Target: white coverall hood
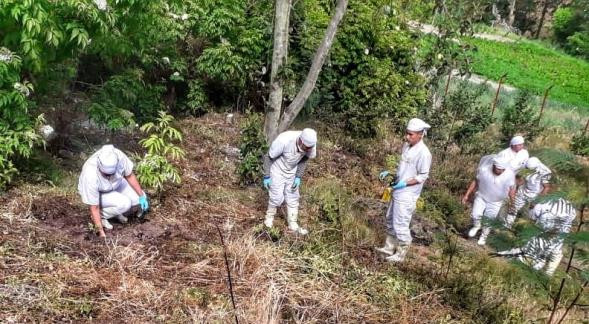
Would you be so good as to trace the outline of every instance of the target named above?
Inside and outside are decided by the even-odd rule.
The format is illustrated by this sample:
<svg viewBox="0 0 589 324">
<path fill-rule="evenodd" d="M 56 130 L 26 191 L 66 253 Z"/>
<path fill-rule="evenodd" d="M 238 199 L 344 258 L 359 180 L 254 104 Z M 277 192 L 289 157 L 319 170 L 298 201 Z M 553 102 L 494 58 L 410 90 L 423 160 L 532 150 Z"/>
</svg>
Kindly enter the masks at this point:
<svg viewBox="0 0 589 324">
<path fill-rule="evenodd" d="M 493 158 L 493 165 L 498 169 L 506 170 L 509 166 L 509 161 L 506 159 L 502 157 L 497 156 Z"/>
<path fill-rule="evenodd" d="M 515 136 L 511 139 L 510 144 L 511 145 L 515 145 L 524 144 L 525 140 L 524 140 L 523 136 Z"/>
<path fill-rule="evenodd" d="M 431 128 L 431 126 L 422 120 L 418 118 L 414 118 L 409 121 L 406 129 L 409 131 L 418 132 L 425 131 L 423 132 L 427 131 L 427 129 Z"/>
<path fill-rule="evenodd" d="M 307 147 L 313 147 L 316 145 L 317 141 L 317 135 L 315 130 L 308 128 L 304 128 L 300 136 L 300 138 L 303 144 Z"/>
<path fill-rule="evenodd" d="M 113 146 L 105 146 L 102 151 L 98 156 L 97 162 L 99 170 L 103 173 L 108 175 L 113 174 L 116 172 L 118 164 L 118 157 L 115 151 Z"/>
</svg>

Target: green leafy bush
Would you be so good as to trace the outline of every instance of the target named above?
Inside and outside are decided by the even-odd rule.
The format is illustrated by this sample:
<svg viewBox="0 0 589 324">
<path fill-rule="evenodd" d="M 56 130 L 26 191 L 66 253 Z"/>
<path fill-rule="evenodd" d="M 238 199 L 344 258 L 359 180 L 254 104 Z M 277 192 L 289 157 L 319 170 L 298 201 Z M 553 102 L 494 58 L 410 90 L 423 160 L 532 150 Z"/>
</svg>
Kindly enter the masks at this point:
<svg viewBox="0 0 589 324">
<path fill-rule="evenodd" d="M 263 172 L 263 168 L 262 159 L 263 155 L 267 153 L 268 147 L 263 131 L 264 119 L 264 115 L 257 113 L 249 112 L 242 121 L 240 125 L 241 132 L 240 143 L 240 163 L 238 167 L 238 172 L 241 185 L 248 185 L 260 182 Z"/>
<path fill-rule="evenodd" d="M 576 31 L 578 27 L 578 22 L 575 13 L 573 9 L 569 7 L 560 7 L 554 12 L 552 26 L 554 35 L 557 41 L 562 44 L 566 43 L 566 39 L 570 36 Z"/>
<path fill-rule="evenodd" d="M 589 135 L 583 134 L 578 134 L 573 137 L 570 146 L 572 152 L 579 155 L 585 156 L 589 156 Z"/>
<path fill-rule="evenodd" d="M 150 136 L 141 140 L 140 144 L 148 151 L 137 165 L 137 173 L 139 181 L 144 185 L 155 190 L 159 193 L 163 190 L 164 186 L 167 182 L 180 183 L 181 179 L 178 170 L 170 161 L 178 160 L 184 158 L 185 152 L 173 143 L 182 141 L 182 134 L 170 124 L 175 119 L 164 111 L 160 111 L 154 123 L 147 123 L 142 126 L 141 130 Z"/>
<path fill-rule="evenodd" d="M 538 108 L 532 105 L 531 102 L 532 98 L 530 93 L 526 91 L 522 91 L 517 95 L 515 102 L 512 106 L 507 107 L 503 113 L 501 128 L 501 132 L 504 140 L 507 141 L 516 134 L 524 136 L 527 140 L 532 141 L 543 129 L 540 125 L 540 118 Z"/>
<path fill-rule="evenodd" d="M 134 116 L 140 122 L 148 121 L 157 116 L 157 111 L 163 109 L 163 104 L 160 99 L 164 90 L 162 86 L 146 84 L 143 80 L 143 71 L 138 69 L 132 69 L 112 77 L 106 82 L 102 86 L 95 94 L 88 110 L 90 117 L 97 122 L 112 130 L 121 128 L 135 124 Z"/>
<path fill-rule="evenodd" d="M 20 71 L 22 62 L 20 58 L 12 52 L 6 48 L 0 46 L 0 188 L 2 188 L 12 181 L 13 177 L 18 173 L 17 167 L 13 162 L 16 157 L 29 157 L 32 152 L 34 145 L 42 142 L 41 138 L 35 131 L 36 126 L 43 121 L 43 115 L 39 116 L 36 120 L 30 117 L 29 110 L 30 102 L 28 98 L 33 91 L 33 87 L 31 83 L 21 80 L 20 75 Z"/>
<path fill-rule="evenodd" d="M 414 71 L 414 49 L 417 41 L 411 37 L 411 33 L 389 6 L 389 10 L 382 9 L 391 2 L 377 0 L 369 1 L 352 1 L 338 31 L 337 37 L 330 52 L 330 57 L 320 74 L 317 87 L 318 91 L 315 110 L 322 119 L 342 125 L 355 137 L 371 137 L 375 135 L 378 122 L 386 118 L 395 121 L 395 126 L 404 125 L 407 119 L 414 115 L 417 109 L 425 100 L 426 94 L 423 85 L 423 78 Z M 294 22 L 294 30 L 300 32 L 293 37 L 298 41 L 298 47 L 291 52 L 294 58 L 290 63 L 290 71 L 306 71 L 317 45 L 323 34 L 330 17 L 330 7 L 326 1 L 316 0 L 302 2 L 295 9 L 298 21 Z M 293 98 L 294 92 L 287 86 L 285 91 L 287 98 Z"/>
<path fill-rule="evenodd" d="M 487 89 L 481 86 L 474 87 L 467 81 L 460 81 L 455 89 L 449 92 L 438 109 L 428 109 L 424 111 L 427 120 L 433 126 L 430 137 L 435 145 L 445 148 L 452 143 L 459 145 L 465 151 L 470 153 L 472 146 L 478 146 L 477 139 L 479 134 L 483 132 L 493 123 L 493 119 L 490 108 L 482 99 Z"/>
</svg>

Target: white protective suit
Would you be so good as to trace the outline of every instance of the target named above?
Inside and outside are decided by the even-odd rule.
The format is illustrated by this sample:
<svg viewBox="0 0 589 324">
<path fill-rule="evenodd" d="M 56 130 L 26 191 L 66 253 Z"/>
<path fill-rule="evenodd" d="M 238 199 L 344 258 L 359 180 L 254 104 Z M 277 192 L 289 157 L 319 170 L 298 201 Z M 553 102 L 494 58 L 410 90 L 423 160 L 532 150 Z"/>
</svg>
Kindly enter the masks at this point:
<svg viewBox="0 0 589 324">
<path fill-rule="evenodd" d="M 523 168 L 525 167 L 526 163 L 529 158 L 529 152 L 525 149 L 521 149 L 520 151 L 516 152 L 511 149 L 511 146 L 497 153 L 497 157 L 502 158 L 508 160 L 512 171 L 516 174 Z"/>
<path fill-rule="evenodd" d="M 287 131 L 278 135 L 271 145 L 269 150 L 268 155 L 271 160 L 270 173 L 271 183 L 269 189 L 269 196 L 268 209 L 265 222 L 266 226 L 271 227 L 272 222 L 278 208 L 285 202 L 287 206 L 287 219 L 291 230 L 302 234 L 306 234 L 306 230 L 299 227 L 297 221 L 298 217 L 299 197 L 300 199 L 299 187 L 293 188 L 293 184 L 299 167 L 299 163 L 306 161 L 305 157 L 311 159 L 316 157 L 316 144 L 311 142 L 312 146 L 311 150 L 307 152 L 300 150 L 297 145 L 297 140 L 303 135 L 303 131 Z M 315 132 L 309 129 L 304 129 L 305 133 L 307 130 Z"/>
<path fill-rule="evenodd" d="M 517 248 L 510 250 L 497 253 L 506 256 L 517 254 L 522 262 L 529 264 L 536 270 L 541 270 L 546 266 L 545 270 L 546 274 L 550 276 L 554 273 L 562 258 L 562 250 L 564 238 L 563 235 L 570 232 L 573 222 L 576 217 L 576 210 L 570 202 L 562 198 L 554 201 L 538 204 L 531 209 L 529 215 L 543 231 L 543 234 L 535 237 L 530 240 L 521 248 Z"/>
<path fill-rule="evenodd" d="M 131 175 L 133 168 L 133 163 L 123 152 L 117 149 L 112 145 L 105 145 L 91 156 L 84 164 L 79 179 L 78 190 L 83 202 L 88 205 L 100 206 L 102 219 L 109 219 L 115 217 L 120 219 L 123 214 L 131 209 L 131 207 L 139 204 L 139 196 L 135 191 L 127 182 L 125 177 Z M 98 159 L 102 156 L 115 157 L 114 164 L 110 160 L 107 168 L 109 172 L 113 172 L 112 176 L 106 177 L 101 173 L 99 168 L 101 163 Z"/>
<path fill-rule="evenodd" d="M 538 159 L 534 157 L 531 157 L 526 164 L 526 168 L 533 170 L 533 173 L 525 177 L 525 184 L 518 188 L 512 210 L 511 209 L 506 218 L 506 226 L 511 227 L 516 217 L 518 212 L 524 205 L 533 201 L 542 191 L 545 185 L 549 183 L 552 175 L 551 170 Z"/>
<path fill-rule="evenodd" d="M 476 192 L 471 215 L 473 223 L 473 227 L 469 232 L 469 237 L 474 237 L 482 225 L 480 220 L 484 217 L 488 220 L 492 220 L 497 217 L 504 202 L 509 197 L 509 192 L 515 185 L 515 176 L 510 167 L 506 167 L 504 171 L 500 175 L 496 175 L 493 171 L 493 165 L 497 165 L 500 160 L 499 164 L 508 163 L 505 159 L 495 156 L 484 156 L 479 164 L 476 177 L 477 185 L 477 192 Z M 483 226 L 483 230 L 478 242 L 479 245 L 484 245 L 491 229 L 490 226 Z"/>
<path fill-rule="evenodd" d="M 391 236 L 395 237 L 401 244 L 409 245 L 412 241 L 410 230 L 410 224 L 412 215 L 416 208 L 416 203 L 422 190 L 424 183 L 429 176 L 432 159 L 432 155 L 427 147 L 422 140 L 412 147 L 406 142 L 403 147 L 401 158 L 397 171 L 397 179 L 400 181 L 407 181 L 414 178 L 418 183 L 401 189 L 397 189 L 393 191 L 393 197 L 387 211 L 387 233 Z"/>
</svg>

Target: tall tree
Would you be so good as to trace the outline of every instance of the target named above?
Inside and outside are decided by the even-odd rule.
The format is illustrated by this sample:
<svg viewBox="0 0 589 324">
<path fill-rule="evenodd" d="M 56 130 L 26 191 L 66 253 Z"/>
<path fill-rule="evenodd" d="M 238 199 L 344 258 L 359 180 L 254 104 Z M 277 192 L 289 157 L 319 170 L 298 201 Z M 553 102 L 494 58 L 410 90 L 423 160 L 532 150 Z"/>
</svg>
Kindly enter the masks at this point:
<svg viewBox="0 0 589 324">
<path fill-rule="evenodd" d="M 334 40 L 337 29 L 347 9 L 348 0 L 338 0 L 334 11 L 322 41 L 316 51 L 310 68 L 306 78 L 301 88 L 291 103 L 283 109 L 282 105 L 283 97 L 283 77 L 280 71 L 287 59 L 288 47 L 290 10 L 291 6 L 291 0 L 276 0 L 275 13 L 274 41 L 269 102 L 266 113 L 264 131 L 269 143 L 281 132 L 286 130 L 292 123 L 303 107 L 306 101 L 314 89 L 317 79 Z"/>
</svg>

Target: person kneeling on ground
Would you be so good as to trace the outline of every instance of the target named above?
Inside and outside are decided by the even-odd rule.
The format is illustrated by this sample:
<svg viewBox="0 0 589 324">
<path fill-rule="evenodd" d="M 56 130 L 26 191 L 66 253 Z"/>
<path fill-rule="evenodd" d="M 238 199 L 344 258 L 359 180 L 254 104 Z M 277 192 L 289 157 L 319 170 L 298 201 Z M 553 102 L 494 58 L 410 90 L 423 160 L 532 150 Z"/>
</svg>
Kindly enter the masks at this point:
<svg viewBox="0 0 589 324">
<path fill-rule="evenodd" d="M 289 230 L 297 234 L 305 235 L 309 232 L 298 225 L 298 212 L 300 195 L 299 190 L 301 182 L 308 160 L 316 157 L 316 151 L 317 135 L 315 130 L 307 128 L 302 131 L 287 131 L 278 135 L 271 145 L 268 152 L 264 157 L 264 175 L 263 182 L 265 189 L 269 191 L 269 201 L 264 223 L 266 227 L 271 228 L 278 208 L 285 202 L 287 206 L 287 218 Z"/>
<path fill-rule="evenodd" d="M 113 228 L 108 219 L 116 218 L 119 222 L 124 223 L 128 221 L 124 214 L 130 211 L 132 207 L 139 205 L 136 216 L 140 217 L 149 207 L 147 196 L 141 187 L 133 171 L 133 162 L 121 151 L 117 149 L 112 145 L 105 145 L 95 153 L 84 163 L 79 179 L 78 190 L 83 202 L 90 206 L 91 218 L 101 237 L 105 237 L 104 227 L 109 230 Z"/>
<path fill-rule="evenodd" d="M 572 204 L 567 200 L 561 198 L 555 201 L 551 201 L 535 205 L 529 212 L 529 216 L 536 224 L 541 229 L 543 233 L 532 238 L 522 248 L 515 248 L 510 250 L 498 252 L 497 255 L 508 256 L 517 256 L 520 261 L 530 265 L 533 269 L 538 270 L 544 269 L 546 275 L 552 276 L 557 268 L 563 256 L 562 250 L 564 241 L 564 235 L 570 232 L 573 222 L 576 217 L 576 210 Z"/>
<path fill-rule="evenodd" d="M 476 192 L 471 214 L 473 226 L 468 233 L 468 237 L 473 238 L 482 227 L 482 232 L 477 243 L 479 245 L 485 245 L 491 228 L 488 224 L 482 225 L 481 220 L 484 217 L 487 221 L 496 219 L 505 200 L 509 198 L 512 202 L 515 196 L 515 175 L 510 167 L 507 159 L 491 155 L 482 158 L 477 169 L 476 179 L 470 184 L 462 200 L 463 205 L 467 204 L 472 194 Z"/>
</svg>

